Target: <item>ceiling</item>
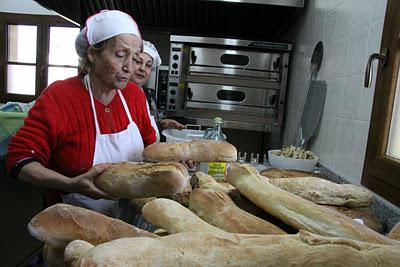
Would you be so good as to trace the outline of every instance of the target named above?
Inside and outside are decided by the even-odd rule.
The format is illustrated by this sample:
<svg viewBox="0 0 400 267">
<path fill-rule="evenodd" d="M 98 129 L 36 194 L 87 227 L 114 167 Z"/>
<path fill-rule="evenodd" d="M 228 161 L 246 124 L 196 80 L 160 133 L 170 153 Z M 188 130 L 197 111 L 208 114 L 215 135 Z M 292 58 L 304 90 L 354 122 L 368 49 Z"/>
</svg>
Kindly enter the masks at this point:
<svg viewBox="0 0 400 267">
<path fill-rule="evenodd" d="M 88 16 L 103 9 L 117 9 L 128 13 L 134 17 L 142 31 L 164 31 L 172 34 L 223 37 L 275 41 L 285 41 L 285 33 L 301 14 L 304 8 L 291 6 L 281 6 L 286 2 L 304 2 L 296 0 L 282 0 L 278 1 L 268 0 L 236 0 L 232 2 L 227 0 L 67 0 L 35 0 L 39 4 L 60 14 L 82 25 Z"/>
</svg>

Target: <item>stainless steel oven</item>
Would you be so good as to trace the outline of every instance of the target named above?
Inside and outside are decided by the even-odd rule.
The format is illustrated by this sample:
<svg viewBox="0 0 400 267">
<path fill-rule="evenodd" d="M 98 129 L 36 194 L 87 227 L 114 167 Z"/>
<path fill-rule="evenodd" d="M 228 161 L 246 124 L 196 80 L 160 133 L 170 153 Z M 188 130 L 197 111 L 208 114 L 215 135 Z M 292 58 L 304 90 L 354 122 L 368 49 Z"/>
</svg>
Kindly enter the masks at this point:
<svg viewBox="0 0 400 267">
<path fill-rule="evenodd" d="M 292 48 L 291 44 L 277 43 L 231 39 L 172 35 L 170 39 L 171 43 L 166 113 L 170 116 L 182 117 L 204 126 L 211 126 L 213 117 L 218 116 L 222 117 L 224 121 L 224 128 L 229 129 L 247 130 L 268 133 L 272 135 L 271 141 L 276 145 L 280 142 L 280 134 L 282 125 L 289 63 L 289 54 Z"/>
</svg>

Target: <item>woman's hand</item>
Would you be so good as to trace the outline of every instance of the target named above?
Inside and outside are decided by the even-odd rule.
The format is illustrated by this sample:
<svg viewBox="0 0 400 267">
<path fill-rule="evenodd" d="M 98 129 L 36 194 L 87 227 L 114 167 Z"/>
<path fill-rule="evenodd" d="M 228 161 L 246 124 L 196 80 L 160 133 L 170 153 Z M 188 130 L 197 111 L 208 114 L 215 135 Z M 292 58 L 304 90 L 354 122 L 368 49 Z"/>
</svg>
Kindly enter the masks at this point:
<svg viewBox="0 0 400 267">
<path fill-rule="evenodd" d="M 185 127 L 184 125 L 174 120 L 170 119 L 162 119 L 160 122 L 161 125 L 163 129 L 184 129 Z"/>
<path fill-rule="evenodd" d="M 69 190 L 70 192 L 79 193 L 95 199 L 105 198 L 106 199 L 114 199 L 111 195 L 103 191 L 97 187 L 94 183 L 95 178 L 103 172 L 109 165 L 107 164 L 100 164 L 93 167 L 87 172 L 76 177 L 71 179 L 71 181 Z"/>
</svg>

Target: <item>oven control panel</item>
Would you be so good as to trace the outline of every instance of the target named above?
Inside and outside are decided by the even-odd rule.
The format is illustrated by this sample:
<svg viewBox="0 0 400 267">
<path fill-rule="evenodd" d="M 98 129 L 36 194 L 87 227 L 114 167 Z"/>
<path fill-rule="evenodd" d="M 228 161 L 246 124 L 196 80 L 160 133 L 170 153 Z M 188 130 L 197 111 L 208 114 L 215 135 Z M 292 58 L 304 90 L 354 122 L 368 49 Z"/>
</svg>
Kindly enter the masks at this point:
<svg viewBox="0 0 400 267">
<path fill-rule="evenodd" d="M 172 43 L 171 45 L 170 58 L 170 64 L 169 73 L 170 77 L 179 77 L 181 74 L 182 56 L 183 44 Z"/>
</svg>

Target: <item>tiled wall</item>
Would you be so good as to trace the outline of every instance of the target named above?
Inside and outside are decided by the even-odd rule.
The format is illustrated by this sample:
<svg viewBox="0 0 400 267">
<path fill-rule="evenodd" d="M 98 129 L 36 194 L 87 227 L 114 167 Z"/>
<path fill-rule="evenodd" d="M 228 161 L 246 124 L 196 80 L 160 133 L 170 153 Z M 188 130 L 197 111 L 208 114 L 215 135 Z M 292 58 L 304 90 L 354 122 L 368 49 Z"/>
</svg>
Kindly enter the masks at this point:
<svg viewBox="0 0 400 267">
<path fill-rule="evenodd" d="M 312 52 L 318 41 L 322 40 L 324 45 L 324 55 L 317 79 L 326 81 L 328 86 L 322 120 L 310 149 L 320 155 L 320 162 L 326 167 L 352 183 L 360 184 L 369 128 L 376 75 L 377 62 L 374 63 L 373 82 L 371 88 L 364 88 L 363 83 L 365 68 L 368 57 L 371 53 L 379 52 L 387 0 L 309 0 L 306 6 L 304 14 L 296 23 L 291 30 L 295 46 L 292 56 L 291 70 L 289 80 L 284 138 L 284 147 L 291 144 L 303 101 L 308 88 L 310 76 L 310 61 Z"/>
</svg>

